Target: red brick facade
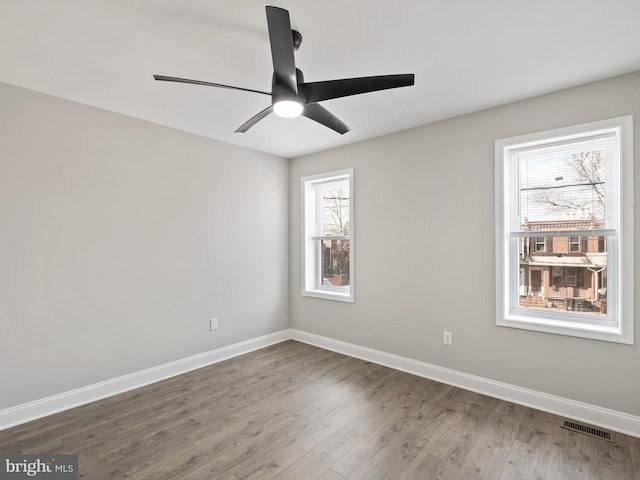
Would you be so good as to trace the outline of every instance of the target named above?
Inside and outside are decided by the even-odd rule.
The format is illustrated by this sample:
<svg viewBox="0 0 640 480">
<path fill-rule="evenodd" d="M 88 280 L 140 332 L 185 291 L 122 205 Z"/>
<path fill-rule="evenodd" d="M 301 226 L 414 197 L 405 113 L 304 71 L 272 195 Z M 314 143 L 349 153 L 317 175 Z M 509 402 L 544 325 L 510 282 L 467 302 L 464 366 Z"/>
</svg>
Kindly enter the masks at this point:
<svg viewBox="0 0 640 480">
<path fill-rule="evenodd" d="M 532 222 L 525 223 L 525 230 L 531 231 L 532 236 L 521 238 L 519 282 L 520 306 L 573 311 L 589 311 L 606 314 L 606 237 L 598 236 L 580 235 L 581 231 L 594 229 L 603 227 L 589 220 L 578 221 Z M 564 236 L 553 236 L 552 231 L 570 230 L 575 231 L 576 235 Z"/>
</svg>

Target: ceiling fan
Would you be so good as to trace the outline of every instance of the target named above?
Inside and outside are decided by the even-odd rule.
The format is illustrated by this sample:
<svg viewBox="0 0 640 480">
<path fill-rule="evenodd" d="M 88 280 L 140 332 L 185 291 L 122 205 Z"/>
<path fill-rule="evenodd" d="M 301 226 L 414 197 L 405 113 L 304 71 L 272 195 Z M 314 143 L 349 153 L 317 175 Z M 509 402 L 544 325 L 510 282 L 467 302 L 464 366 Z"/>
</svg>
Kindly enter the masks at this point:
<svg viewBox="0 0 640 480">
<path fill-rule="evenodd" d="M 319 103 L 321 101 L 376 91 L 414 85 L 414 74 L 405 74 L 373 76 L 314 82 L 305 82 L 302 73 L 295 65 L 294 52 L 301 45 L 302 35 L 291 28 L 289 12 L 282 8 L 267 6 L 266 13 L 274 71 L 272 82 L 272 91 L 268 92 L 196 80 L 159 75 L 154 75 L 155 80 L 217 87 L 245 91 L 272 96 L 272 105 L 261 111 L 235 130 L 236 133 L 243 133 L 272 112 L 284 117 L 294 117 L 302 115 L 323 125 L 341 134 L 348 132 L 349 127 Z"/>
</svg>

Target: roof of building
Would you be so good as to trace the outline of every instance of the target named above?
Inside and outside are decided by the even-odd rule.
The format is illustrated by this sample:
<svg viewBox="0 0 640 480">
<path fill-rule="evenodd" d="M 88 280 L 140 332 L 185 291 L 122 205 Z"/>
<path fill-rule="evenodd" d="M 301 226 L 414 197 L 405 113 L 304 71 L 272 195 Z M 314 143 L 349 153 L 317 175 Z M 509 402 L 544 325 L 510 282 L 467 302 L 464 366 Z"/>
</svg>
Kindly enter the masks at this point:
<svg viewBox="0 0 640 480">
<path fill-rule="evenodd" d="M 606 253 L 599 253 L 597 254 L 589 254 L 577 256 L 561 255 L 533 255 L 528 258 L 528 261 L 524 261 L 530 266 L 558 266 L 581 267 L 606 267 Z"/>
</svg>

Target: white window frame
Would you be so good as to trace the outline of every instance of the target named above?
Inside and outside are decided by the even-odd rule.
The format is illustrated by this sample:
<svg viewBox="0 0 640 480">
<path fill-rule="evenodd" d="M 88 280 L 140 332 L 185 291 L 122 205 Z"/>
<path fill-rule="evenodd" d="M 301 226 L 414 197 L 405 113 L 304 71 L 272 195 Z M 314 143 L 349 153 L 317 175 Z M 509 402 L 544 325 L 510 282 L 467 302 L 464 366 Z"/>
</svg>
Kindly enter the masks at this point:
<svg viewBox="0 0 640 480">
<path fill-rule="evenodd" d="M 354 298 L 354 191 L 353 168 L 301 177 L 302 219 L 302 236 L 301 240 L 302 248 L 302 286 L 301 291 L 303 296 L 353 303 Z M 317 187 L 331 183 L 348 179 L 349 187 L 349 235 L 341 235 L 317 236 L 318 226 L 321 221 L 320 201 Z M 332 239 L 349 240 L 349 285 L 339 287 L 328 285 L 323 285 L 321 281 L 322 271 L 321 243 L 323 239 Z"/>
<path fill-rule="evenodd" d="M 633 200 L 633 120 L 631 115 L 585 124 L 497 140 L 495 144 L 496 288 L 496 325 L 501 326 L 634 345 L 633 235 L 634 225 Z M 521 236 L 528 236 L 525 232 L 512 232 L 513 196 L 519 187 L 517 165 L 512 155 L 515 151 L 563 142 L 579 141 L 591 137 L 613 133 L 620 141 L 616 159 L 607 166 L 607 177 L 608 189 L 613 192 L 613 207 L 607 213 L 605 228 L 592 235 L 607 235 L 608 271 L 607 298 L 608 298 L 606 319 L 594 319 L 593 315 L 520 307 L 518 294 L 519 276 L 518 246 Z"/>
</svg>

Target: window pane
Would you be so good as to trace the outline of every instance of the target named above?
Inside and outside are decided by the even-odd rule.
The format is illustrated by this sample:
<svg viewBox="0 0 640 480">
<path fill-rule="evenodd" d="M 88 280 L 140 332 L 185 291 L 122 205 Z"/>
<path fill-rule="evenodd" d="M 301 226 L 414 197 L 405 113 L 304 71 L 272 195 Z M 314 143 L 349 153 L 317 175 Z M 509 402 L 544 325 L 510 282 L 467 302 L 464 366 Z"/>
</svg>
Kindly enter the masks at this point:
<svg viewBox="0 0 640 480">
<path fill-rule="evenodd" d="M 521 239 L 524 247 L 520 252 L 518 284 L 519 299 L 518 306 L 535 309 L 548 309 L 581 313 L 592 313 L 597 316 L 605 315 L 607 310 L 606 281 L 607 254 L 601 250 L 604 237 L 586 235 L 553 237 L 553 252 L 537 250 L 540 237 L 525 237 Z M 578 253 L 572 249 L 574 244 L 582 248 Z M 546 237 L 547 243 L 550 237 Z"/>
<path fill-rule="evenodd" d="M 569 239 L 569 251 L 572 252 L 577 252 L 579 251 L 580 241 L 580 237 L 576 236 L 570 236 Z"/>
<path fill-rule="evenodd" d="M 350 244 L 349 240 L 321 240 L 322 274 L 322 285 L 337 287 L 346 286 L 350 285 L 349 270 L 349 262 Z"/>
<path fill-rule="evenodd" d="M 520 195 L 520 229 L 525 230 L 548 229 L 567 230 L 566 221 L 572 222 L 571 229 L 604 228 L 605 208 L 605 161 L 607 149 L 603 144 L 594 146 L 577 144 L 570 148 L 566 146 L 547 147 L 529 150 L 518 154 Z"/>
<path fill-rule="evenodd" d="M 320 192 L 321 196 L 322 226 L 322 235 L 348 235 L 350 229 L 349 206 L 350 199 L 349 196 L 349 185 L 348 181 L 339 182 L 323 185 Z"/>
<path fill-rule="evenodd" d="M 598 238 L 598 252 L 605 252 L 606 248 L 606 237 L 602 236 L 601 236 L 599 237 Z"/>
<path fill-rule="evenodd" d="M 603 277 L 606 273 L 607 254 L 603 252 L 602 241 L 599 237 L 580 234 L 580 230 L 605 228 L 605 159 L 609 149 L 606 138 L 591 143 L 578 141 L 569 145 L 565 144 L 541 146 L 517 153 L 519 190 L 519 222 L 521 230 L 535 232 L 535 236 L 525 237 L 523 254 L 520 259 L 519 307 L 562 310 L 568 312 L 592 312 L 599 315 L 606 313 L 606 296 L 601 286 Z M 544 244 L 544 231 L 575 231 L 576 235 L 548 237 Z"/>
</svg>

